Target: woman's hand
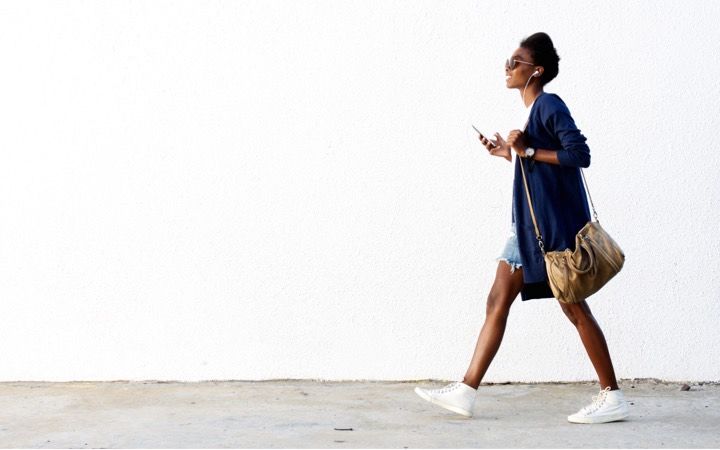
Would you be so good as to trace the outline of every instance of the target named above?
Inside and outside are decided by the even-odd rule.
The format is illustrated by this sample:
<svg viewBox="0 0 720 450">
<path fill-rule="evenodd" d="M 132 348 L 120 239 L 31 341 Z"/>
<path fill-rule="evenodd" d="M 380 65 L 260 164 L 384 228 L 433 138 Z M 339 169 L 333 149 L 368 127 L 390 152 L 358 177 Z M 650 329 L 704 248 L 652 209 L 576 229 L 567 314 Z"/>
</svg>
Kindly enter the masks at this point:
<svg viewBox="0 0 720 450">
<path fill-rule="evenodd" d="M 520 130 L 514 130 L 509 133 L 507 140 L 507 144 L 521 157 L 525 157 L 525 151 L 528 147 L 525 141 L 523 132 Z"/>
<path fill-rule="evenodd" d="M 504 158 L 509 161 L 511 161 L 511 156 L 510 145 L 498 134 L 500 133 L 495 133 L 495 141 L 482 137 L 478 138 L 486 148 L 491 156 L 499 156 Z"/>
</svg>

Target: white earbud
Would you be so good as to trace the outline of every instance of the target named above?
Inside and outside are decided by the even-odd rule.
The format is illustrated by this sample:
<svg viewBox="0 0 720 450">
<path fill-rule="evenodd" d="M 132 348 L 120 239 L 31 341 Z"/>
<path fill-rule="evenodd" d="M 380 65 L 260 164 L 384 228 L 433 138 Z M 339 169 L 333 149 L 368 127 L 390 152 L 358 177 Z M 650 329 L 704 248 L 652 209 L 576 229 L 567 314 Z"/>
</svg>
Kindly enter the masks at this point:
<svg viewBox="0 0 720 450">
<path fill-rule="evenodd" d="M 540 77 L 541 75 L 540 71 L 539 70 L 539 69 L 535 71 L 532 75 L 534 77 Z"/>
</svg>

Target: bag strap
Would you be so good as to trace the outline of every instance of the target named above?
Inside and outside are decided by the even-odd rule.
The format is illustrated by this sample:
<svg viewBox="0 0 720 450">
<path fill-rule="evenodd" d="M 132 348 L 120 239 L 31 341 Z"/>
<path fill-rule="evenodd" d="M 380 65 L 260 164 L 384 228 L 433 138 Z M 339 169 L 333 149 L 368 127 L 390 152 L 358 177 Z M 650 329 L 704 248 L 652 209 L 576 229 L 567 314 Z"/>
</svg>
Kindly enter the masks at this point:
<svg viewBox="0 0 720 450">
<path fill-rule="evenodd" d="M 537 240 L 538 240 L 538 245 L 543 255 L 545 255 L 544 242 L 538 226 L 533 206 L 524 168 L 523 158 L 518 155 L 517 157 L 520 165 L 525 189 L 526 196 Z M 585 189 L 591 204 L 593 215 L 596 222 L 599 222 L 592 198 L 582 168 L 579 168 L 580 170 Z"/>
<path fill-rule="evenodd" d="M 581 167 L 580 169 L 581 175 L 582 177 L 586 192 L 588 196 L 592 209 L 593 214 L 595 221 L 599 223 L 599 220 L 590 193 L 588 185 L 585 177 L 584 172 Z"/>
<path fill-rule="evenodd" d="M 534 227 L 535 232 L 539 247 L 543 255 L 545 255 L 544 245 L 540 231 L 538 227 L 530 194 L 524 168 L 523 157 L 522 159 L 518 154 L 517 158 L 520 165 L 524 184 L 526 196 L 530 212 Z"/>
</svg>

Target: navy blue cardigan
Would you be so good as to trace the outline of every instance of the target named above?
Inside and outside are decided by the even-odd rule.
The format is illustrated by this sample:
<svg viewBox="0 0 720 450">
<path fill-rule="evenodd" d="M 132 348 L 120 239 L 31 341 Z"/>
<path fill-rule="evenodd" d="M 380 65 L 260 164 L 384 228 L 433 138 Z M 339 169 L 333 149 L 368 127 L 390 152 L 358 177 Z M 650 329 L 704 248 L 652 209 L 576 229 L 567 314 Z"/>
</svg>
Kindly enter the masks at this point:
<svg viewBox="0 0 720 450">
<path fill-rule="evenodd" d="M 525 134 L 526 143 L 533 148 L 556 150 L 560 165 L 532 161 L 516 158 L 513 188 L 513 200 L 512 217 L 516 227 L 524 278 L 524 286 L 521 293 L 522 300 L 553 297 L 547 279 L 543 256 L 538 246 L 524 188 L 520 165 L 524 165 L 536 217 L 546 251 L 574 249 L 576 233 L 590 220 L 590 213 L 579 167 L 588 167 L 590 163 L 590 151 L 585 138 L 577 128 L 568 108 L 559 96 L 549 93 L 542 93 L 536 99 L 531 109 Z"/>
</svg>

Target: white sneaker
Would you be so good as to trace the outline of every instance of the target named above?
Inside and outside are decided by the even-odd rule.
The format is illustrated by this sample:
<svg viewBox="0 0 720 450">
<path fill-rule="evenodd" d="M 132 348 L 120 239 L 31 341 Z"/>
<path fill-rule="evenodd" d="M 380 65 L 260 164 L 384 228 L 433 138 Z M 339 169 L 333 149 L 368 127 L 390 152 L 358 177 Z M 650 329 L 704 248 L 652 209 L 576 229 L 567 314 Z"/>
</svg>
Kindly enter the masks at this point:
<svg viewBox="0 0 720 450">
<path fill-rule="evenodd" d="M 467 417 L 472 417 L 472 410 L 476 395 L 477 390 L 461 382 L 455 382 L 439 389 L 427 389 L 416 387 L 415 392 L 422 398 L 432 403 Z"/>
<path fill-rule="evenodd" d="M 611 422 L 626 419 L 629 415 L 629 409 L 627 403 L 621 390 L 610 391 L 610 387 L 607 387 L 596 396 L 593 396 L 593 403 L 583 408 L 575 414 L 568 416 L 568 421 L 574 423 L 583 423 L 587 424 Z"/>
</svg>

